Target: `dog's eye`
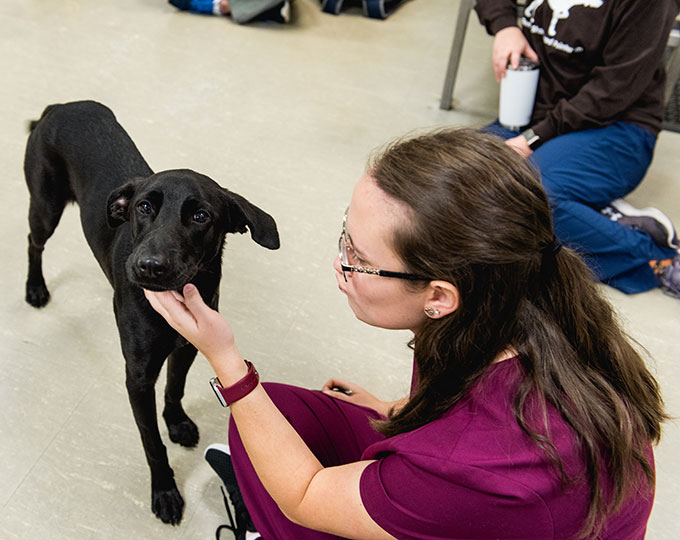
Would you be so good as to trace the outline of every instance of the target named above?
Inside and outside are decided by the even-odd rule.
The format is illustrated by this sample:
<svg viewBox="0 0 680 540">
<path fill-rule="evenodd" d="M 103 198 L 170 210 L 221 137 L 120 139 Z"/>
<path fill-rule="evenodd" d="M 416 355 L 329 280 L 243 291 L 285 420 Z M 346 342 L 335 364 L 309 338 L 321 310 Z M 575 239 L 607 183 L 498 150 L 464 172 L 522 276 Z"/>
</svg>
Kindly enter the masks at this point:
<svg viewBox="0 0 680 540">
<path fill-rule="evenodd" d="M 195 212 L 192 217 L 193 221 L 197 223 L 206 223 L 210 218 L 209 214 L 205 211 L 201 210 L 196 212 Z"/>
<path fill-rule="evenodd" d="M 151 214 L 152 212 L 152 208 L 151 204 L 147 201 L 141 201 L 137 206 L 138 210 L 143 214 Z"/>
</svg>

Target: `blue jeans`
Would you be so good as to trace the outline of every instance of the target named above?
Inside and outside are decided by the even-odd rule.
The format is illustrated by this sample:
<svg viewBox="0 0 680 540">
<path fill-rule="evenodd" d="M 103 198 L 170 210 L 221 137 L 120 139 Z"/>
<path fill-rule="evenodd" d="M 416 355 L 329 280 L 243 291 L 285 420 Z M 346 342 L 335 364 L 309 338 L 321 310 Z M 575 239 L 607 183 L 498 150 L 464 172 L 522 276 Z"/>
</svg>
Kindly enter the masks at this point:
<svg viewBox="0 0 680 540">
<path fill-rule="evenodd" d="M 640 184 L 650 164 L 656 142 L 656 136 L 641 127 L 631 123 L 618 122 L 606 127 L 575 132 L 551 139 L 537 149 L 530 158 L 541 174 L 542 182 L 552 208 L 555 234 L 563 244 L 579 252 L 599 280 L 626 293 L 638 293 L 658 287 L 659 282 L 649 265 L 649 261 L 673 258 L 677 253 L 674 249 L 657 246 L 648 234 L 620 225 L 598 211 L 615 199 L 625 197 Z M 506 139 L 520 134 L 502 127 L 497 121 L 481 129 Z"/>
</svg>

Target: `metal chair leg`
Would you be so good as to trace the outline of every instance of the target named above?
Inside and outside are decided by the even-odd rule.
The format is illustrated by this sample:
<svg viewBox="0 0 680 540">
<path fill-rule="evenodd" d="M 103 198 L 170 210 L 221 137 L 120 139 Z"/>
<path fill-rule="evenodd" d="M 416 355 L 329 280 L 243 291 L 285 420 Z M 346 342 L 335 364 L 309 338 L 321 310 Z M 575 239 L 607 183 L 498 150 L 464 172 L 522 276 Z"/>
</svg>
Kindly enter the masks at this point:
<svg viewBox="0 0 680 540">
<path fill-rule="evenodd" d="M 666 72 L 665 104 L 668 104 L 669 101 L 677 82 L 680 77 L 680 21 L 676 20 L 668 39 L 667 46 L 671 48 L 671 52 L 665 64 Z"/>
<path fill-rule="evenodd" d="M 443 90 L 440 103 L 440 108 L 444 110 L 450 110 L 452 106 L 453 93 L 461 54 L 467 26 L 470 14 L 474 4 L 474 0 L 459 0 L 460 2 L 455 31 Z"/>
</svg>

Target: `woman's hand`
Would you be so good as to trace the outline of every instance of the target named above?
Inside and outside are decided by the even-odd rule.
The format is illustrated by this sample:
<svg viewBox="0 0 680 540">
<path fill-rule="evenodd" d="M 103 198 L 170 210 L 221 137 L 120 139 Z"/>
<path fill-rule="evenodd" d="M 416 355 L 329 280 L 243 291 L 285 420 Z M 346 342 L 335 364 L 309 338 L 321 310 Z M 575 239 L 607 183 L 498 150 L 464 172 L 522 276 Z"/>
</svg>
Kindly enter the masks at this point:
<svg viewBox="0 0 680 540">
<path fill-rule="evenodd" d="M 195 286 L 188 283 L 183 289 L 184 297 L 175 291 L 153 292 L 145 289 L 144 293 L 151 305 L 167 322 L 173 328 L 195 346 L 209 361 L 225 386 L 229 384 L 229 380 L 235 377 L 226 377 L 222 371 L 227 370 L 233 365 L 239 368 L 235 376 L 236 381 L 243 375 L 243 361 L 236 347 L 233 332 L 228 322 L 216 311 L 207 306 L 204 302 Z"/>
<path fill-rule="evenodd" d="M 360 386 L 346 380 L 337 378 L 332 378 L 325 383 L 322 389 L 322 392 L 335 398 L 369 408 L 374 410 L 383 416 L 387 417 L 392 407 L 401 402 L 387 402 L 381 400 Z M 341 390 L 332 390 L 335 386 L 350 392 L 346 393 Z"/>
<path fill-rule="evenodd" d="M 502 29 L 495 34 L 493 45 L 492 58 L 493 66 L 497 82 L 499 82 L 505 76 L 509 58 L 511 67 L 515 70 L 518 66 L 522 54 L 534 62 L 538 62 L 538 57 L 535 51 L 531 47 L 519 27 L 511 26 Z"/>
</svg>

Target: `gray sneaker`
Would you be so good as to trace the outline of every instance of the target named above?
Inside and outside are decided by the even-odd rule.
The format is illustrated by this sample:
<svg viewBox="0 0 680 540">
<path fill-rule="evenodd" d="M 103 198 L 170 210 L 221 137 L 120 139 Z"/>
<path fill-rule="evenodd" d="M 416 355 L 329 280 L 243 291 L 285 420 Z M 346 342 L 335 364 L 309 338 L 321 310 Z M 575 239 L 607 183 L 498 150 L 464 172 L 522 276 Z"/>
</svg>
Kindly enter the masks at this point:
<svg viewBox="0 0 680 540">
<path fill-rule="evenodd" d="M 680 299 L 680 254 L 674 258 L 670 264 L 658 271 L 657 275 L 660 281 L 662 292 L 672 297 Z"/>
<path fill-rule="evenodd" d="M 629 228 L 642 231 L 649 235 L 656 244 L 663 247 L 680 248 L 680 243 L 675 229 L 670 219 L 657 208 L 650 207 L 639 209 L 634 207 L 622 199 L 616 199 L 610 203 L 610 205 L 600 210 L 600 213 L 606 216 L 611 220 L 619 223 Z"/>
</svg>

